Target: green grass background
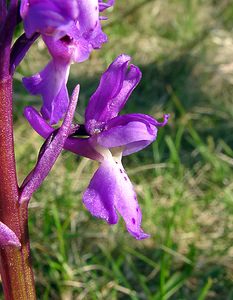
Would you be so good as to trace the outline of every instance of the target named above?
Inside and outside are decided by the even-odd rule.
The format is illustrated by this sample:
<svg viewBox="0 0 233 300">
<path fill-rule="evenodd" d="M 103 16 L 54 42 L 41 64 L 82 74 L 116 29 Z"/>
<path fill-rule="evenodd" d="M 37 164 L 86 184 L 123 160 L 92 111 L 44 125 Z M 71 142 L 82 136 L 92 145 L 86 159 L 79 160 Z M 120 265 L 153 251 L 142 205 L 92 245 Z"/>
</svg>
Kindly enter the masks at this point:
<svg viewBox="0 0 233 300">
<path fill-rule="evenodd" d="M 125 167 L 134 184 L 143 213 L 143 229 L 152 235 L 149 240 L 135 241 L 127 232 L 122 221 L 112 228 L 100 220 L 91 217 L 82 205 L 81 196 L 97 166 L 95 162 L 64 152 L 41 188 L 35 194 L 30 204 L 30 228 L 32 255 L 35 274 L 38 299 L 60 299 L 64 300 L 77 299 L 136 299 L 164 300 L 169 299 L 186 300 L 220 299 L 233 300 L 233 216 L 233 148 L 233 1 L 197 0 L 130 0 L 126 1 L 118 0 L 113 11 L 108 12 L 109 20 L 104 23 L 104 31 L 109 35 L 109 42 L 99 51 L 94 52 L 89 61 L 72 67 L 69 83 L 70 92 L 77 83 L 81 83 L 81 93 L 75 120 L 81 123 L 89 97 L 96 88 L 100 75 L 114 58 L 122 52 L 132 56 L 134 64 L 139 65 L 143 73 L 142 80 L 124 109 L 124 113 L 138 112 L 151 114 L 159 120 L 164 112 L 172 114 L 168 125 L 160 130 L 157 141 L 146 150 L 123 159 Z M 17 171 L 21 181 L 34 165 L 43 140 L 32 130 L 22 116 L 24 105 L 40 106 L 40 99 L 27 94 L 21 83 L 21 78 L 39 71 L 50 58 L 43 44 L 40 40 L 30 51 L 15 75 L 15 132 Z"/>
</svg>

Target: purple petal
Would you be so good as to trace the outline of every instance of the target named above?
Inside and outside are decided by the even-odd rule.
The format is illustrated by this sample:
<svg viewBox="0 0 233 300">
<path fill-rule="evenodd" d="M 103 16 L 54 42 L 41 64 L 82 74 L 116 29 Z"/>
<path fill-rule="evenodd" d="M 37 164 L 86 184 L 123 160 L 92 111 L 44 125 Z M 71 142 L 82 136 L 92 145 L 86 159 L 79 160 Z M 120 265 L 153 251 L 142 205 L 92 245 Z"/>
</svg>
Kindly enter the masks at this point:
<svg viewBox="0 0 233 300">
<path fill-rule="evenodd" d="M 21 243 L 20 243 L 18 238 L 14 232 L 7 226 L 4 223 L 0 222 L 0 247 L 11 246 L 13 246 L 19 248 L 21 247 Z"/>
<path fill-rule="evenodd" d="M 128 70 L 128 65 L 130 60 L 129 56 L 122 54 L 114 60 L 107 70 L 102 76 L 98 87 L 96 91 L 92 96 L 87 107 L 85 116 L 86 124 L 86 128 L 89 133 L 93 134 L 102 129 L 104 124 L 109 120 L 117 116 L 119 112 L 124 106 L 130 95 L 140 80 L 141 76 L 140 70 L 134 65 L 130 65 Z"/>
<path fill-rule="evenodd" d="M 83 1 L 79 1 L 79 15 L 78 19 L 79 23 L 79 28 L 81 36 L 85 39 L 86 39 L 93 49 L 99 49 L 102 45 L 103 43 L 107 42 L 107 37 L 102 31 L 100 22 L 99 17 L 99 11 L 98 0 L 81 0 Z"/>
<path fill-rule="evenodd" d="M 101 12 L 105 10 L 114 5 L 115 1 L 113 0 L 109 0 L 106 2 L 101 1 L 103 0 L 99 0 L 99 11 Z"/>
<path fill-rule="evenodd" d="M 73 93 L 68 110 L 66 114 L 62 125 L 58 131 L 53 136 L 53 132 L 52 134 L 46 141 L 43 148 L 41 153 L 39 155 L 38 161 L 35 167 L 25 180 L 23 183 L 21 188 L 20 203 L 27 201 L 28 202 L 33 194 L 39 187 L 50 171 L 61 152 L 64 146 L 66 140 L 69 134 L 71 129 L 71 125 L 75 111 L 78 98 L 79 90 L 79 86 L 77 86 Z"/>
<path fill-rule="evenodd" d="M 16 68 L 22 60 L 31 46 L 39 36 L 39 34 L 35 33 L 31 38 L 27 38 L 24 32 L 18 39 L 17 39 L 13 46 L 11 50 L 10 65 L 11 74 L 13 74 Z"/>
<path fill-rule="evenodd" d="M 34 130 L 45 139 L 47 139 L 51 134 L 54 130 L 54 128 L 46 122 L 36 110 L 32 107 L 25 107 L 24 111 L 24 115 Z"/>
<path fill-rule="evenodd" d="M 123 126 L 129 123 L 130 122 L 135 121 L 144 122 L 142 123 L 153 125 L 151 126 L 161 127 L 165 126 L 168 122 L 168 120 L 170 116 L 169 114 L 164 114 L 163 117 L 163 121 L 161 122 L 158 121 L 152 117 L 153 116 L 137 113 L 133 113 L 135 114 L 127 114 L 119 116 L 108 121 L 105 127 L 105 129 L 109 129 L 113 127 L 119 126 Z"/>
<path fill-rule="evenodd" d="M 126 224 L 127 229 L 131 235 L 138 239 L 143 239 L 149 237 L 149 235 L 145 234 L 141 228 L 141 211 L 139 207 L 134 189 L 120 161 L 115 161 L 111 158 L 105 160 L 94 175 L 88 187 L 83 196 L 83 200 L 84 204 L 91 214 L 105 220 L 112 225 L 118 222 L 116 211 L 122 216 Z"/>
<path fill-rule="evenodd" d="M 22 0 L 21 2 L 20 13 L 24 23 L 24 26 L 27 37 L 30 37 L 36 32 L 47 35 L 53 35 L 58 39 L 66 34 L 74 20 L 78 17 L 78 5 L 77 0 L 62 1 L 60 0 L 45 0 L 41 1 L 35 0 Z"/>
<path fill-rule="evenodd" d="M 99 13 L 98 4 L 98 0 L 83 0 L 79 1 L 79 16 L 78 18 L 80 30 L 81 32 L 87 34 L 87 35 L 92 33 L 95 29 L 99 20 Z"/>
<path fill-rule="evenodd" d="M 113 177 L 112 167 L 105 160 L 98 169 L 94 175 L 88 187 L 83 196 L 83 202 L 86 207 L 91 213 L 93 216 L 104 219 L 110 224 L 116 224 L 118 221 L 118 217 L 114 207 L 114 201 L 115 181 Z"/>
<path fill-rule="evenodd" d="M 90 139 L 88 138 L 80 138 L 68 137 L 64 145 L 64 149 L 68 150 L 74 153 L 94 160 L 101 161 L 103 160 L 103 158 L 93 147 Z M 46 139 L 54 132 L 54 128 L 48 124 L 34 108 L 30 107 L 26 107 L 24 111 L 24 114 L 26 118 L 34 130 L 45 139 Z"/>
<path fill-rule="evenodd" d="M 154 124 L 158 124 L 159 123 L 150 116 L 142 114 L 130 114 L 126 115 L 119 116 L 109 121 L 106 125 L 104 130 L 100 133 L 96 135 L 97 143 L 103 147 L 108 148 L 122 147 L 124 156 L 128 155 L 141 150 L 146 147 L 156 139 L 158 130 Z"/>
<path fill-rule="evenodd" d="M 59 60 L 52 60 L 46 67 L 45 69 L 29 78 L 23 78 L 23 82 L 25 86 L 30 93 L 34 95 L 41 94 L 43 99 L 43 105 L 41 109 L 41 112 L 44 118 L 50 120 L 50 124 L 55 124 L 62 118 L 68 107 L 69 99 L 67 90 L 66 85 L 69 73 L 69 64 L 65 64 Z"/>
</svg>

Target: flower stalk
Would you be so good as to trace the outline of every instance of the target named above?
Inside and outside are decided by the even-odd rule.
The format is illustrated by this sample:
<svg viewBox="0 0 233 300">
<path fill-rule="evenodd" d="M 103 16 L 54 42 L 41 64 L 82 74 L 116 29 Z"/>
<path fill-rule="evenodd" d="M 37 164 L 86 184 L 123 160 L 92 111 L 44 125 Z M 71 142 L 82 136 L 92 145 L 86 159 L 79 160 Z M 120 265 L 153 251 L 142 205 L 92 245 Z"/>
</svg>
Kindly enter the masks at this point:
<svg viewBox="0 0 233 300">
<path fill-rule="evenodd" d="M 7 300 L 31 300 L 36 299 L 35 292 L 33 275 L 30 263 L 30 250 L 28 234 L 28 225 L 27 206 L 25 205 L 20 206 L 18 201 L 19 195 L 16 174 L 13 135 L 12 104 L 12 78 L 10 76 L 3 78 L 0 82 L 0 166 L 0 221 L 9 227 L 17 236 L 21 244 L 20 248 L 8 246 L 0 249 L 0 270 L 5 298 Z"/>
</svg>

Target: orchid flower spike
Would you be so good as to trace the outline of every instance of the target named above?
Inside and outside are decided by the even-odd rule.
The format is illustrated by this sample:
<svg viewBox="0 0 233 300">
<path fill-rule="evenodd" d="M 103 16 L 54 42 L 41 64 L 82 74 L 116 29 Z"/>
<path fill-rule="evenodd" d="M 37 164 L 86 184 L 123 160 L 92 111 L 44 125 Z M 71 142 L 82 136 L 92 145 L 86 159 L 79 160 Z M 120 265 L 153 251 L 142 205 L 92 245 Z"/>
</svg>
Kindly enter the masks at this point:
<svg viewBox="0 0 233 300">
<path fill-rule="evenodd" d="M 36 0 L 23 0 L 21 3 L 20 13 L 24 23 L 25 32 L 28 39 L 32 38 L 35 33 L 40 33 L 52 57 L 52 59 L 46 67 L 40 72 L 30 77 L 22 79 L 27 90 L 34 95 L 40 94 L 43 99 L 43 105 L 41 110 L 42 116 L 52 124 L 56 124 L 63 116 L 67 109 L 69 100 L 66 84 L 68 79 L 70 65 L 75 62 L 82 62 L 89 58 L 89 56 L 93 49 L 99 49 L 107 40 L 107 36 L 102 32 L 100 21 L 100 12 L 113 5 L 113 1 L 106 2 L 95 0 L 73 0 L 69 1 L 51 0 L 40 1 Z M 19 61 L 19 59 L 14 59 L 14 61 Z"/>
<path fill-rule="evenodd" d="M 141 114 L 129 114 L 118 116 L 119 113 L 123 108 L 132 92 L 139 82 L 141 78 L 141 73 L 138 67 L 130 64 L 131 57 L 123 54 L 116 58 L 102 76 L 98 87 L 96 91 L 92 96 L 86 109 L 85 118 L 85 133 L 82 138 L 80 129 L 66 140 L 64 147 L 69 150 L 80 155 L 99 161 L 100 165 L 83 196 L 83 203 L 93 216 L 101 218 L 105 220 L 110 224 L 116 224 L 118 221 L 118 213 L 122 216 L 126 224 L 127 231 L 137 239 L 143 239 L 148 237 L 149 235 L 143 232 L 141 227 L 142 215 L 133 186 L 125 171 L 121 161 L 122 157 L 136 152 L 143 149 L 155 140 L 157 136 L 158 128 L 167 124 L 169 115 L 164 115 L 164 122 L 159 122 L 149 115 Z M 32 127 L 41 135 L 46 139 L 53 129 L 50 125 L 46 123 L 40 115 L 33 108 L 27 108 L 25 115 Z"/>
</svg>

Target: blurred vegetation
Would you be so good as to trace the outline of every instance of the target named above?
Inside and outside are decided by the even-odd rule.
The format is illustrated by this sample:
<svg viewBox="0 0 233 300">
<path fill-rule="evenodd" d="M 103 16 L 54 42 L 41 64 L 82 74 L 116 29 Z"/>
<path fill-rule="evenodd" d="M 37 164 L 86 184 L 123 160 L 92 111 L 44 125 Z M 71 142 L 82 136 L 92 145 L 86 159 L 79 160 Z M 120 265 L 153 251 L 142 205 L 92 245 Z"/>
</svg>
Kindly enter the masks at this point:
<svg viewBox="0 0 233 300">
<path fill-rule="evenodd" d="M 180 299 L 218 299 L 233 300 L 233 216 L 233 121 L 233 62 L 232 58 L 233 44 L 233 1 L 197 0 L 128 0 L 126 6 L 124 1 L 117 1 L 113 11 L 108 12 L 109 20 L 105 22 L 104 29 L 109 37 L 109 43 L 100 51 L 93 53 L 90 60 L 79 65 L 73 65 L 69 85 L 70 90 L 80 82 L 81 91 L 76 120 L 82 121 L 86 103 L 97 86 L 100 75 L 117 55 L 124 52 L 132 56 L 134 64 L 139 65 L 143 73 L 143 79 L 124 109 L 126 113 L 135 112 L 148 113 L 159 119 L 166 113 L 172 114 L 169 125 L 160 130 L 157 141 L 145 151 L 124 158 L 124 164 L 135 186 L 143 213 L 143 227 L 152 237 L 146 241 L 135 241 L 126 231 L 122 221 L 116 226 L 110 227 L 100 220 L 92 218 L 82 205 L 81 196 L 97 166 L 95 162 L 64 152 L 41 188 L 34 196 L 30 205 L 30 226 L 33 263 L 35 271 L 38 299 L 68 299 L 149 299 L 153 300 Z M 40 105 L 40 99 L 28 95 L 21 83 L 22 76 L 33 74 L 50 60 L 42 41 L 37 42 L 17 71 L 15 78 L 15 130 L 16 154 L 19 179 L 23 179 L 35 163 L 38 151 L 43 141 L 29 126 L 21 115 L 24 105 Z"/>
</svg>

